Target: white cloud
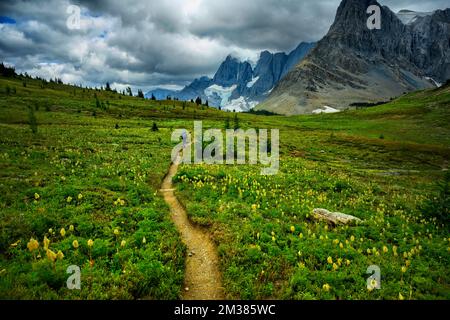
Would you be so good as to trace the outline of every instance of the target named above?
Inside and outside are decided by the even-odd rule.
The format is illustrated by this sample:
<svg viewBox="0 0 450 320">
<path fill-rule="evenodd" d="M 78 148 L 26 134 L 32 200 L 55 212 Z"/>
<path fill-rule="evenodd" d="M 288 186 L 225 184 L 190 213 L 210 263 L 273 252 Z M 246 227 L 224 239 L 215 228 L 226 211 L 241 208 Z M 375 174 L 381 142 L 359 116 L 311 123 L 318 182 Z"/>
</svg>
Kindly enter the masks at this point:
<svg viewBox="0 0 450 320">
<path fill-rule="evenodd" d="M 99 1 L 77 0 L 49 0 L 25 1 L 1 0 L 0 5 L 1 14 L 15 19 L 17 24 L 0 24 L 0 56 L 7 62 L 14 64 L 18 70 L 42 76 L 59 77 L 66 81 L 83 83 L 92 86 L 102 85 L 107 81 L 122 89 L 130 84 L 134 91 L 159 86 L 170 88 L 177 88 L 202 75 L 212 76 L 220 63 L 230 53 L 243 60 L 248 59 L 254 63 L 261 50 L 284 51 L 292 49 L 300 42 L 318 40 L 326 33 L 334 18 L 340 0 L 213 0 L 109 0 Z M 442 0 L 382 0 L 382 4 L 390 6 L 395 11 L 404 8 L 427 11 L 445 7 L 447 3 Z M 72 4 L 81 6 L 81 30 L 69 30 L 66 25 L 67 7 Z"/>
</svg>

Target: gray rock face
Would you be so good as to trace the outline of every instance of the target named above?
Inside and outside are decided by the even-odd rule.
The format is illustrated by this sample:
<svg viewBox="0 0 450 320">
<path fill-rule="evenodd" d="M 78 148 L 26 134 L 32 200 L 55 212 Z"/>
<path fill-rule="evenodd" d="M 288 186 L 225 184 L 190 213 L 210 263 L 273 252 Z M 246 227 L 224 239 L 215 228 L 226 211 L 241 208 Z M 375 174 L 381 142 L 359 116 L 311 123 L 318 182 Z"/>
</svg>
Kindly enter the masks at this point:
<svg viewBox="0 0 450 320">
<path fill-rule="evenodd" d="M 426 77 L 430 77 L 439 82 L 443 82 L 450 77 L 449 69 L 450 57 L 450 9 L 436 12 L 429 16 L 419 16 L 406 25 L 387 6 L 381 7 L 376 0 L 343 0 L 338 8 L 335 20 L 328 33 L 311 52 L 303 62 L 299 64 L 280 81 L 268 99 L 256 108 L 286 114 L 308 113 L 326 105 L 334 108 L 341 109 L 354 102 L 374 102 L 386 100 L 406 92 L 434 86 Z M 379 5 L 381 9 L 381 30 L 368 30 L 367 25 L 368 15 L 366 11 L 369 5 Z"/>
<path fill-rule="evenodd" d="M 243 111 L 251 108 L 261 101 L 265 99 L 277 83 L 287 74 L 289 70 L 304 58 L 310 51 L 314 47 L 315 43 L 302 43 L 288 55 L 284 53 L 277 53 L 273 54 L 267 51 L 262 52 L 254 70 L 248 61 L 243 62 L 229 55 L 220 66 L 213 78 L 204 77 L 195 80 L 180 91 L 164 91 L 164 95 L 163 100 L 168 95 L 181 100 L 190 100 L 199 97 L 204 101 L 208 100 L 210 106 L 221 107 L 228 107 L 232 110 Z M 146 96 L 151 97 L 152 93 L 156 96 L 155 91 L 149 91 Z"/>
<path fill-rule="evenodd" d="M 247 62 L 241 62 L 237 59 L 229 55 L 224 62 L 220 66 L 213 79 L 213 83 L 223 87 L 229 87 L 236 84 L 245 84 L 251 81 L 253 72 L 251 65 Z"/>
<path fill-rule="evenodd" d="M 198 96 L 202 98 L 202 100 L 206 100 L 203 91 L 210 86 L 213 82 L 213 80 L 208 77 L 202 77 L 198 79 L 196 79 L 190 84 L 175 94 L 175 97 L 181 100 L 185 100 L 187 101 L 193 99 L 195 100 Z"/>
</svg>

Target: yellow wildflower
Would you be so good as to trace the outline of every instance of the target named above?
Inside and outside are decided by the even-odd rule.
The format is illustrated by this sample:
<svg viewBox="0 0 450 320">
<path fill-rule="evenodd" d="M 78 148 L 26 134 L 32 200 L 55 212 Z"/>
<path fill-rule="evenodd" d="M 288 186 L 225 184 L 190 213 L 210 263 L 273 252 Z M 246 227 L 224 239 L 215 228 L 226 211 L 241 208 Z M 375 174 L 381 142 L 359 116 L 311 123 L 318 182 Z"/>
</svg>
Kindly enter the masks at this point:
<svg viewBox="0 0 450 320">
<path fill-rule="evenodd" d="M 48 259 L 53 262 L 57 259 L 57 254 L 55 253 L 51 250 L 47 250 L 46 252 L 47 256 Z"/>
<path fill-rule="evenodd" d="M 68 204 L 69 203 L 72 201 L 72 197 L 70 196 L 68 196 L 66 200 Z"/>
<path fill-rule="evenodd" d="M 62 260 L 64 257 L 64 255 L 61 250 L 59 250 L 56 255 L 58 260 Z"/>
<path fill-rule="evenodd" d="M 146 239 L 147 238 L 143 237 L 142 242 L 144 244 L 146 244 Z"/>
<path fill-rule="evenodd" d="M 66 233 L 65 229 L 63 228 L 61 228 L 60 233 L 62 237 L 65 237 Z"/>
<path fill-rule="evenodd" d="M 355 241 L 355 237 L 352 235 L 350 238 L 350 239 L 353 243 Z"/>
<path fill-rule="evenodd" d="M 79 246 L 79 244 L 77 240 L 74 240 L 72 243 L 73 246 L 76 250 Z"/>
<path fill-rule="evenodd" d="M 402 294 L 400 292 L 399 294 L 399 300 L 404 300 L 404 298 Z"/>
<path fill-rule="evenodd" d="M 403 272 L 401 273 L 406 273 L 407 269 L 407 267 L 406 266 L 402 266 L 401 271 Z"/>
<path fill-rule="evenodd" d="M 333 262 L 333 260 L 331 256 L 330 256 L 327 258 L 327 262 L 330 264 L 334 263 Z"/>
<path fill-rule="evenodd" d="M 323 290 L 327 292 L 331 289 L 330 285 L 326 283 L 326 284 L 323 285 Z"/>
<path fill-rule="evenodd" d="M 300 239 L 303 239 L 303 233 L 300 233 L 299 236 Z"/>
<path fill-rule="evenodd" d="M 38 241 L 32 238 L 31 238 L 27 245 L 27 246 L 30 251 L 31 252 L 38 249 L 39 245 Z"/>
<path fill-rule="evenodd" d="M 295 232 L 295 228 L 296 227 L 292 226 L 290 228 L 291 233 L 294 233 Z"/>
<path fill-rule="evenodd" d="M 80 194 L 78 194 L 78 200 L 80 200 L 84 197 L 83 196 L 80 192 Z"/>
<path fill-rule="evenodd" d="M 338 265 L 335 263 L 333 263 L 333 270 L 337 270 L 338 269 Z"/>
<path fill-rule="evenodd" d="M 88 246 L 91 247 L 94 245 L 94 241 L 91 239 L 89 239 L 87 243 Z"/>
<path fill-rule="evenodd" d="M 125 247 L 126 243 L 125 239 L 124 241 L 123 239 L 121 242 L 121 247 Z"/>
<path fill-rule="evenodd" d="M 44 241 L 43 239 L 44 246 L 44 250 L 46 250 L 47 252 L 50 242 L 50 241 L 45 235 L 44 237 Z"/>
<path fill-rule="evenodd" d="M 38 200 L 40 197 L 41 196 L 37 193 L 35 193 L 34 196 L 35 200 Z"/>
<path fill-rule="evenodd" d="M 389 251 L 387 247 L 388 246 L 384 246 L 383 248 L 383 252 L 386 253 Z"/>
<path fill-rule="evenodd" d="M 375 279 L 371 279 L 369 286 L 366 288 L 370 291 L 371 291 L 376 288 L 378 284 L 376 280 Z"/>
<path fill-rule="evenodd" d="M 74 230 L 74 226 L 72 225 L 69 226 L 69 231 L 73 232 Z"/>
<path fill-rule="evenodd" d="M 118 236 L 119 234 L 120 233 L 118 228 L 115 228 L 114 231 L 114 235 Z"/>
</svg>

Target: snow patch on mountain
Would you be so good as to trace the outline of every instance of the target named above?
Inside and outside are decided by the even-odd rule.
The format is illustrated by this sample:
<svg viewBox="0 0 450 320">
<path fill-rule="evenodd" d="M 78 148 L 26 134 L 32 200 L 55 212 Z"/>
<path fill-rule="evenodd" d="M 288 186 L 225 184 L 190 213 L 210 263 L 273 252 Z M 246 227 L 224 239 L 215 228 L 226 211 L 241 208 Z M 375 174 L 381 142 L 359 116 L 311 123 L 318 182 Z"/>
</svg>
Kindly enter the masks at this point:
<svg viewBox="0 0 450 320">
<path fill-rule="evenodd" d="M 312 111 L 313 114 L 319 114 L 326 113 L 324 114 L 336 113 L 340 112 L 340 110 L 327 106 L 322 107 L 324 108 L 320 108 Z"/>
<path fill-rule="evenodd" d="M 425 77 L 425 79 L 426 79 L 432 82 L 432 83 L 436 85 L 436 87 L 441 87 L 442 85 L 442 83 L 437 82 L 437 81 L 430 77 Z"/>
<path fill-rule="evenodd" d="M 215 84 L 205 89 L 205 93 L 209 100 L 216 100 L 218 97 L 220 101 L 220 106 L 224 106 L 227 105 L 230 98 L 233 92 L 237 87 L 237 85 L 233 85 L 230 87 L 223 87 Z"/>
<path fill-rule="evenodd" d="M 234 99 L 232 100 L 223 107 L 223 110 L 227 111 L 244 112 L 248 111 L 254 108 L 258 103 L 257 101 L 253 101 L 249 100 L 242 96 L 238 97 L 240 98 Z"/>
<path fill-rule="evenodd" d="M 408 10 L 401 10 L 396 14 L 398 18 L 402 21 L 402 23 L 406 25 L 412 23 L 418 19 L 418 18 L 428 16 L 433 14 L 433 12 L 419 12 Z"/>
<path fill-rule="evenodd" d="M 246 86 L 248 87 L 246 88 L 250 88 L 253 87 L 254 84 L 258 81 L 260 77 L 258 76 L 256 77 L 255 77 L 249 82 L 248 82 Z"/>
</svg>

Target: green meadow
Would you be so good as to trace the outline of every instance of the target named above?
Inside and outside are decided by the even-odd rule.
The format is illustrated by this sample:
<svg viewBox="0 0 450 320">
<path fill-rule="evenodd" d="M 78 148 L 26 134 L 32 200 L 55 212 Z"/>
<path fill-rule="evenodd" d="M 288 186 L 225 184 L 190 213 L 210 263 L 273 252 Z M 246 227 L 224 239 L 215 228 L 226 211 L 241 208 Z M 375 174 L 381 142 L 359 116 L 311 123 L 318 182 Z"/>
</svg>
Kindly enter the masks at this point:
<svg viewBox="0 0 450 320">
<path fill-rule="evenodd" d="M 280 129 L 280 170 L 276 176 L 260 176 L 260 166 L 240 165 L 182 165 L 174 179 L 177 194 L 192 221 L 208 230 L 217 246 L 226 298 L 238 299 L 450 299 L 450 277 L 447 272 L 450 261 L 449 207 L 450 203 L 450 176 L 447 172 L 450 156 L 450 86 L 407 94 L 384 105 L 332 114 L 287 117 L 229 113 L 188 102 L 146 100 L 119 94 L 27 79 L 0 78 L 0 299 L 180 299 L 183 288 L 186 249 L 170 217 L 169 209 L 158 191 L 171 162 L 172 130 L 183 128 L 191 130 L 195 121 L 203 121 L 203 128 Z M 362 219 L 363 223 L 353 226 L 334 226 L 312 219 L 314 207 L 342 212 Z M 67 290 L 67 267 L 71 265 L 79 265 L 82 276 L 81 290 Z M 381 289 L 367 290 L 367 267 L 378 265 L 381 271 Z"/>
</svg>

